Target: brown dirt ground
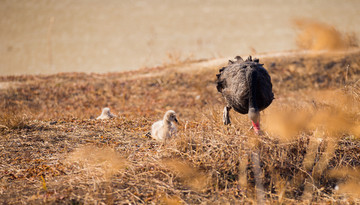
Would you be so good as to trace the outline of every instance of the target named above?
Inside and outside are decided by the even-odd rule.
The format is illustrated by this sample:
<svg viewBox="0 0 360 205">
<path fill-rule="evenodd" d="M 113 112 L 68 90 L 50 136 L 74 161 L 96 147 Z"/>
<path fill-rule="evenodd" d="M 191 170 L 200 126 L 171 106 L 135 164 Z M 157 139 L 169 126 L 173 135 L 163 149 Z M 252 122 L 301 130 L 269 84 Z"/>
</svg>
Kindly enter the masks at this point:
<svg viewBox="0 0 360 205">
<path fill-rule="evenodd" d="M 264 199 L 268 203 L 303 203 L 314 202 L 359 203 L 360 129 L 360 52 L 308 54 L 261 58 L 272 78 L 275 99 L 272 105 L 262 113 L 264 135 L 260 137 L 253 134 L 247 116 L 231 113 L 233 125 L 229 126 L 222 125 L 222 109 L 225 104 L 215 85 L 216 73 L 226 61 L 191 61 L 128 72 L 102 74 L 64 73 L 50 75 L 0 76 L 0 203 L 59 204 L 103 203 L 110 204 L 216 204 L 261 203 Z M 145 136 L 154 121 L 160 119 L 167 109 L 176 110 L 180 122 L 177 136 L 163 144 L 150 139 Z M 94 119 L 100 114 L 103 107 L 109 107 L 118 117 L 114 119 L 99 121 Z"/>
</svg>

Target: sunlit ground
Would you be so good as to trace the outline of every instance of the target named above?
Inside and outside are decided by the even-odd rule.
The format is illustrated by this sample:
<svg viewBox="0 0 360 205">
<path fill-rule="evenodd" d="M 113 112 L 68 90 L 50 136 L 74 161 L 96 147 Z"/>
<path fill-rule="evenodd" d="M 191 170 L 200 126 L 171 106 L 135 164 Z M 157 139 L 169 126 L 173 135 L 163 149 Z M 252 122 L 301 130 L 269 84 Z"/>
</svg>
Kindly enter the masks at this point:
<svg viewBox="0 0 360 205">
<path fill-rule="evenodd" d="M 261 119 L 264 135 L 256 136 L 250 128 L 251 124 L 247 116 L 231 112 L 232 126 L 222 126 L 222 111 L 225 103 L 215 88 L 215 75 L 226 62 L 216 65 L 205 62 L 188 62 L 123 73 L 80 75 L 76 73 L 36 76 L 1 77 L 2 84 L 8 83 L 0 92 L 1 96 L 0 130 L 1 134 L 1 172 L 0 194 L 2 203 L 136 203 L 174 204 L 267 202 L 272 203 L 307 203 L 311 201 L 319 203 L 359 203 L 359 147 L 360 121 L 359 52 L 345 54 L 336 53 L 260 59 L 272 77 L 275 99 L 272 105 L 262 113 Z M 146 137 L 152 123 L 160 119 L 168 108 L 175 110 L 180 121 L 177 136 L 163 144 Z M 111 120 L 94 120 L 105 106 L 119 117 Z"/>
</svg>

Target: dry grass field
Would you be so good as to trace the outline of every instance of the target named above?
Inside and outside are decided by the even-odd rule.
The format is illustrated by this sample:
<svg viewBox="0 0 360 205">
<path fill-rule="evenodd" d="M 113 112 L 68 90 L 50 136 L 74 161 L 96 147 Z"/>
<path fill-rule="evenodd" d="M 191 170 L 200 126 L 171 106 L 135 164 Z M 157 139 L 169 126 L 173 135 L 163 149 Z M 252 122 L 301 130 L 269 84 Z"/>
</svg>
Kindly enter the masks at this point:
<svg viewBox="0 0 360 205">
<path fill-rule="evenodd" d="M 360 203 L 360 52 L 346 53 L 327 53 L 267 58 L 260 59 L 271 75 L 276 100 L 262 114 L 263 136 L 254 135 L 247 116 L 231 112 L 232 126 L 222 125 L 222 110 L 225 103 L 215 86 L 216 75 L 220 66 L 226 64 L 225 60 L 218 64 L 199 61 L 177 62 L 173 64 L 127 72 L 100 74 L 70 73 L 47 75 L 0 76 L 0 203 L 5 204 L 235 204 L 245 203 L 290 204 L 308 203 L 351 204 Z M 163 144 L 146 137 L 152 123 L 161 118 L 167 109 L 174 109 L 178 114 L 179 123 L 177 136 Z M 117 117 L 110 120 L 95 120 L 103 107 L 109 107 Z"/>
</svg>

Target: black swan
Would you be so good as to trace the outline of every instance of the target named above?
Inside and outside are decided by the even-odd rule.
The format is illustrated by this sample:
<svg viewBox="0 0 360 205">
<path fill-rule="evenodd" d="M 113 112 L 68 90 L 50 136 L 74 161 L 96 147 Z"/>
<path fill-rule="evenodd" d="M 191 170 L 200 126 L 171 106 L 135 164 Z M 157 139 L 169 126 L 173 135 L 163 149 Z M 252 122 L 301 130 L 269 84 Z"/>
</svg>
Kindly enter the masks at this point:
<svg viewBox="0 0 360 205">
<path fill-rule="evenodd" d="M 220 74 L 217 74 L 217 89 L 225 99 L 227 103 L 224 109 L 223 118 L 224 125 L 230 124 L 229 112 L 231 108 L 242 114 L 247 114 L 252 122 L 255 131 L 258 135 L 260 131 L 260 112 L 269 106 L 272 102 L 274 98 L 274 95 L 272 91 L 272 85 L 270 76 L 262 64 L 259 63 L 259 59 L 254 59 L 250 56 L 244 61 L 240 56 L 236 56 L 234 61 L 229 60 L 228 66 L 224 67 L 219 70 Z"/>
</svg>

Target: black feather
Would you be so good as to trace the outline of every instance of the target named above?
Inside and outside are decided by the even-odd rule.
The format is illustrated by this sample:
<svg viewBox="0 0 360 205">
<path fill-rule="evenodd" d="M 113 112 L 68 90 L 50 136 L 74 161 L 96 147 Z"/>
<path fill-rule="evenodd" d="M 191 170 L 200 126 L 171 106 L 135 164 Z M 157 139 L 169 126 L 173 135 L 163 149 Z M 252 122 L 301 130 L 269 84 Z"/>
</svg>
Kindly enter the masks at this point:
<svg viewBox="0 0 360 205">
<path fill-rule="evenodd" d="M 238 61 L 243 61 L 243 60 L 240 56 L 236 56 L 235 59 Z"/>
<path fill-rule="evenodd" d="M 226 87 L 226 84 L 224 80 L 218 80 L 217 83 L 217 88 L 218 92 L 220 92 L 221 94 L 222 90 Z"/>
</svg>

